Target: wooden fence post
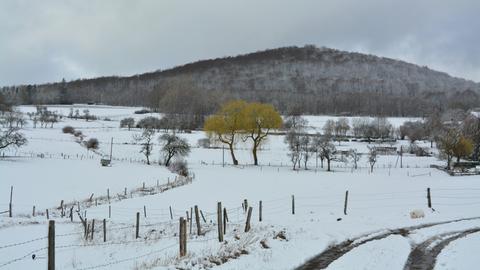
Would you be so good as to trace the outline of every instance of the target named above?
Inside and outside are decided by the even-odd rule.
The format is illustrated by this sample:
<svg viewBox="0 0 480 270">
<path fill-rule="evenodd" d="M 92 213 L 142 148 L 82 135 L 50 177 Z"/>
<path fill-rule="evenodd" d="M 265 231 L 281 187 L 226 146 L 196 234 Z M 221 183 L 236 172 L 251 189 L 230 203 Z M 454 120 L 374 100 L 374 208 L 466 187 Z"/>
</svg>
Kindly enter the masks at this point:
<svg viewBox="0 0 480 270">
<path fill-rule="evenodd" d="M 33 206 L 32 215 L 34 218 L 35 216 L 35 206 Z"/>
<path fill-rule="evenodd" d="M 12 211 L 12 207 L 13 191 L 13 186 L 11 186 L 10 198 L 9 203 L 9 216 L 11 219 L 13 215 Z"/>
<path fill-rule="evenodd" d="M 202 218 L 205 223 L 207 223 L 207 222 L 204 216 L 202 211 L 200 209 L 200 213 Z"/>
<path fill-rule="evenodd" d="M 295 198 L 293 194 L 291 198 L 292 198 L 292 215 L 295 215 Z"/>
<path fill-rule="evenodd" d="M 54 220 L 50 220 L 49 222 L 48 231 L 48 270 L 55 270 L 55 222 Z"/>
<path fill-rule="evenodd" d="M 146 207 L 144 204 L 144 216 L 146 219 L 147 216 Z"/>
<path fill-rule="evenodd" d="M 61 214 L 62 219 L 64 216 L 64 200 L 61 200 L 60 206 Z"/>
<path fill-rule="evenodd" d="M 90 240 L 91 239 L 93 242 L 94 235 L 95 223 L 95 219 L 92 219 L 91 234 Z"/>
<path fill-rule="evenodd" d="M 140 238 L 139 237 L 139 226 L 140 220 L 139 222 L 140 218 L 140 212 L 137 212 L 136 215 L 136 239 Z"/>
<path fill-rule="evenodd" d="M 247 199 L 244 199 L 244 204 L 243 202 L 244 209 L 244 213 L 246 213 L 248 209 L 248 203 Z"/>
<path fill-rule="evenodd" d="M 169 208 L 171 220 L 173 220 L 173 215 L 171 206 L 169 206 Z"/>
<path fill-rule="evenodd" d="M 190 214 L 190 219 L 189 217 L 190 222 L 189 227 L 190 225 L 190 236 L 192 233 L 193 217 L 193 207 L 191 207 Z"/>
<path fill-rule="evenodd" d="M 73 221 L 73 208 L 75 207 L 71 206 L 70 211 L 70 219 L 72 223 Z"/>
<path fill-rule="evenodd" d="M 218 202 L 217 205 L 217 214 L 218 236 L 219 242 L 223 242 L 223 233 L 222 216 L 222 206 L 221 202 Z"/>
<path fill-rule="evenodd" d="M 260 199 L 259 204 L 259 221 L 262 222 L 262 202 Z"/>
<path fill-rule="evenodd" d="M 180 217 L 179 226 L 179 233 L 180 257 L 182 257 L 186 255 L 186 237 L 187 239 L 186 232 L 186 220 L 182 217 Z"/>
<path fill-rule="evenodd" d="M 103 219 L 103 241 L 106 242 L 106 219 Z"/>
<path fill-rule="evenodd" d="M 348 192 L 349 194 L 348 189 L 345 194 L 344 210 L 344 215 L 347 215 L 348 197 Z"/>
<path fill-rule="evenodd" d="M 227 211 L 226 208 L 223 208 L 223 232 L 224 236 L 226 234 L 226 230 L 228 219 Z"/>
<path fill-rule="evenodd" d="M 110 201 L 110 193 L 108 188 L 107 190 L 107 199 L 109 203 Z"/>
<path fill-rule="evenodd" d="M 194 206 L 195 214 L 195 218 L 197 229 L 197 235 L 201 235 L 201 228 L 200 221 L 199 210 L 197 205 Z"/>
<path fill-rule="evenodd" d="M 111 217 L 111 206 L 110 204 L 108 208 L 109 210 L 109 220 Z"/>
<path fill-rule="evenodd" d="M 86 235 L 85 233 L 85 240 L 89 240 L 88 239 L 90 228 L 90 223 L 89 225 L 87 221 Z"/>
<path fill-rule="evenodd" d="M 251 228 L 250 223 L 252 211 L 253 210 L 252 207 L 249 207 L 247 217 L 245 228 L 245 232 L 248 232 Z"/>
<path fill-rule="evenodd" d="M 49 211 L 50 210 L 46 209 L 46 215 L 48 221 L 49 219 Z"/>
<path fill-rule="evenodd" d="M 427 188 L 427 194 L 428 208 L 432 208 L 431 197 L 431 195 L 430 188 Z"/>
</svg>

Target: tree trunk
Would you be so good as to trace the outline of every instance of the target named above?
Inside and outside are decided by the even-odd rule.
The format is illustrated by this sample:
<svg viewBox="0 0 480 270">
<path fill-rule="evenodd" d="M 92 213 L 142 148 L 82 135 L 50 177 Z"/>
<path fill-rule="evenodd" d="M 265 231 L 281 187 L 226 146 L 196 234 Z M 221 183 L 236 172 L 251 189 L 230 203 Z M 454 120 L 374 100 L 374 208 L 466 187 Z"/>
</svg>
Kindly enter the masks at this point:
<svg viewBox="0 0 480 270">
<path fill-rule="evenodd" d="M 230 154 L 231 152 L 232 161 L 234 165 L 238 165 L 238 161 L 235 156 L 233 148 L 233 142 L 232 144 L 228 144 L 229 146 Z"/>
<path fill-rule="evenodd" d="M 327 171 L 330 171 L 330 159 L 327 159 Z"/>
<path fill-rule="evenodd" d="M 254 160 L 254 165 L 257 166 L 258 166 L 257 150 L 258 145 L 257 144 L 255 141 L 254 144 L 252 151 Z"/>
<path fill-rule="evenodd" d="M 166 160 L 165 162 L 165 166 L 168 167 L 170 163 L 170 161 L 173 156 L 169 155 Z"/>
</svg>

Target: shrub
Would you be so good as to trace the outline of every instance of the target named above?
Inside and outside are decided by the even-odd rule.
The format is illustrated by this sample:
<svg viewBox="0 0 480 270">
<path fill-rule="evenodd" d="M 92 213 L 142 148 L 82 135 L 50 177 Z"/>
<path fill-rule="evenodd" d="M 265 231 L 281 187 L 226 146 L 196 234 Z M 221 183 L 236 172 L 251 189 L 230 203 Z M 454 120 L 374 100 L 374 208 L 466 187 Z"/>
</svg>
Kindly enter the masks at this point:
<svg viewBox="0 0 480 270">
<path fill-rule="evenodd" d="M 77 130 L 73 132 L 73 135 L 76 137 L 83 137 L 83 133 L 81 131 Z"/>
<path fill-rule="evenodd" d="M 169 167 L 168 167 L 170 171 L 179 175 L 187 177 L 189 175 L 188 166 L 187 162 L 183 160 L 177 160 L 175 161 L 170 163 Z"/>
<path fill-rule="evenodd" d="M 75 129 L 71 126 L 65 126 L 64 128 L 63 126 L 62 132 L 66 134 L 73 134 L 75 133 Z"/>
<path fill-rule="evenodd" d="M 150 110 L 146 109 L 140 109 L 142 110 L 138 110 L 133 113 L 137 114 L 146 114 L 152 112 Z"/>
<path fill-rule="evenodd" d="M 99 145 L 99 143 L 98 139 L 94 138 L 90 138 L 89 140 L 85 142 L 85 145 L 87 149 L 98 149 Z"/>
<path fill-rule="evenodd" d="M 199 139 L 197 143 L 198 146 L 204 148 L 209 148 L 211 147 L 211 143 L 209 138 L 201 138 L 203 139 Z"/>
</svg>

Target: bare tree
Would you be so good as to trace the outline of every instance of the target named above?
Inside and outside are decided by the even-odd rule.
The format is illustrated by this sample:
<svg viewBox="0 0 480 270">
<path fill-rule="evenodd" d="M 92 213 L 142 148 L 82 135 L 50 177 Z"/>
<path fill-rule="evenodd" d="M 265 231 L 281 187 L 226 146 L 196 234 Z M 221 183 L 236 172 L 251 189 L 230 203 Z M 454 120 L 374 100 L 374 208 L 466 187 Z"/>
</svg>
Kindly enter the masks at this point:
<svg viewBox="0 0 480 270">
<path fill-rule="evenodd" d="M 358 168 L 357 164 L 361 157 L 360 154 L 357 149 L 356 149 L 353 148 L 348 151 L 348 155 L 351 159 L 354 165 L 354 169 L 356 169 Z"/>
<path fill-rule="evenodd" d="M 368 161 L 370 165 L 370 172 L 373 172 L 374 166 L 376 164 L 378 155 L 377 156 L 377 151 L 375 147 L 368 147 L 369 151 Z"/>
<path fill-rule="evenodd" d="M 0 150 L 2 149 L 6 149 L 10 147 L 20 147 L 26 144 L 27 140 L 22 133 L 19 132 L 20 129 L 16 127 L 7 127 L 5 128 L 0 128 Z"/>
<path fill-rule="evenodd" d="M 164 165 L 168 167 L 172 158 L 177 157 L 183 157 L 187 156 L 190 152 L 190 146 L 186 140 L 177 136 L 174 134 L 167 134 L 160 135 L 159 141 L 162 146 L 161 151 L 164 157 Z"/>
<path fill-rule="evenodd" d="M 335 159 L 337 150 L 335 146 L 332 141 L 330 136 L 319 136 L 319 135 L 315 137 L 313 145 L 314 145 L 315 150 L 321 158 L 325 159 L 327 162 L 327 171 L 331 171 L 331 161 Z"/>
<path fill-rule="evenodd" d="M 142 134 L 136 134 L 133 136 L 134 140 L 140 143 L 141 144 L 141 148 L 140 153 L 142 153 L 145 155 L 147 164 L 150 165 L 150 162 L 149 157 L 151 156 L 153 148 L 153 142 L 152 142 L 155 135 L 155 130 L 151 128 L 147 128 L 143 130 Z"/>
<path fill-rule="evenodd" d="M 125 118 L 120 121 L 120 127 L 123 128 L 127 127 L 129 131 L 132 127 L 136 126 L 135 125 L 135 121 L 134 118 L 128 117 L 130 118 Z"/>
</svg>

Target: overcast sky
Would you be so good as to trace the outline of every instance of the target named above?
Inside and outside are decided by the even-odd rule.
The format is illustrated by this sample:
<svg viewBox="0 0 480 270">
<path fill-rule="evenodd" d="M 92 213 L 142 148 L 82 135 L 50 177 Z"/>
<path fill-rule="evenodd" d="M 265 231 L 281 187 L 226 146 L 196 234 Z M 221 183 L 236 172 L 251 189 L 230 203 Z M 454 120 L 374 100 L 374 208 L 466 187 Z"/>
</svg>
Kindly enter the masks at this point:
<svg viewBox="0 0 480 270">
<path fill-rule="evenodd" d="M 284 46 L 312 44 L 400 59 L 480 82 L 480 0 L 290 0 L 193 0 L 189 1 L 177 0 L 166 1 L 158 0 L 145 1 L 141 0 L 57 0 L 0 0 L 0 85 L 36 83 L 111 75 L 129 75 L 167 68 L 197 60 L 233 55 Z"/>
</svg>

